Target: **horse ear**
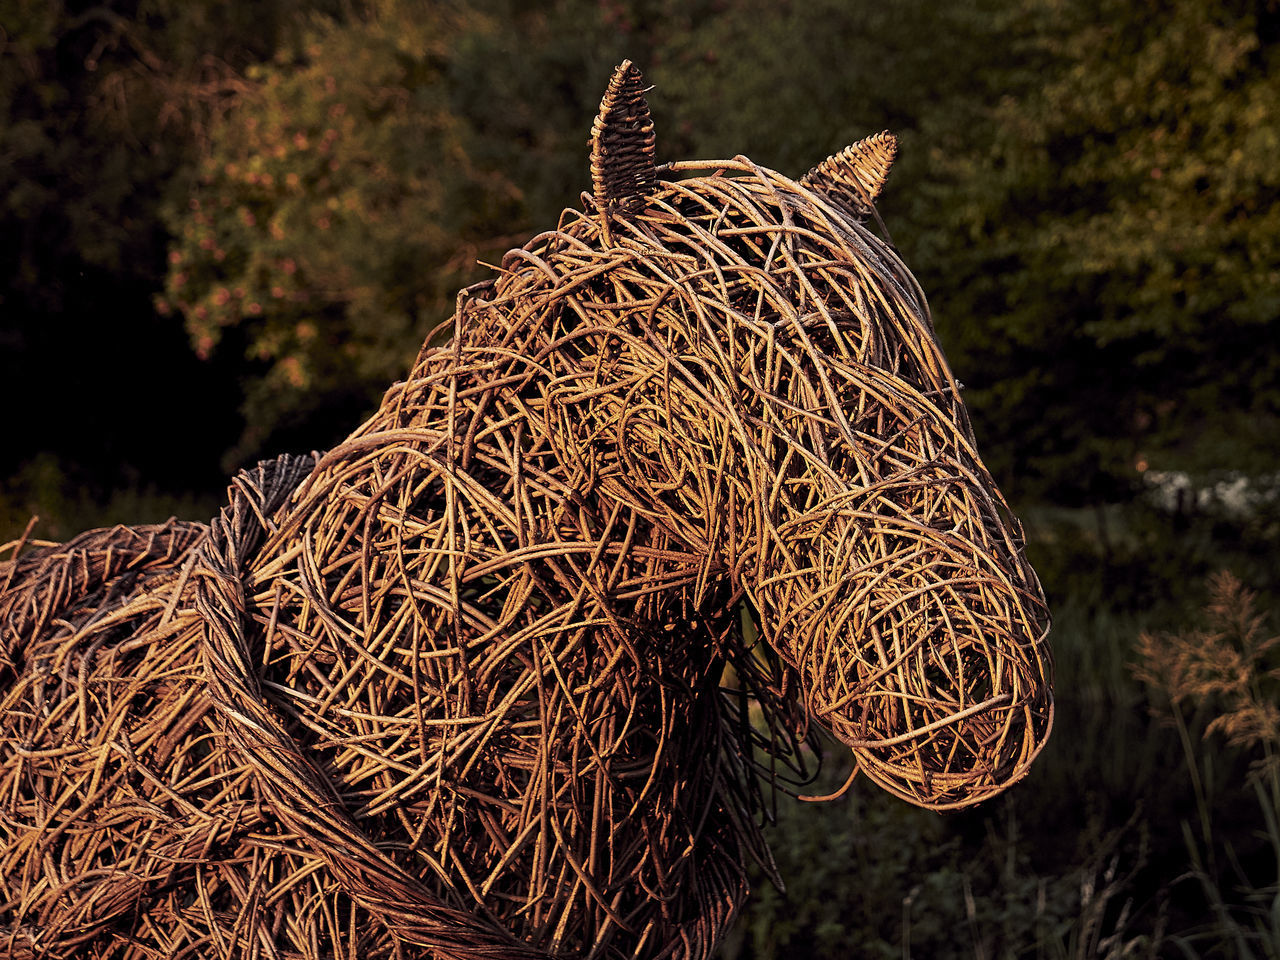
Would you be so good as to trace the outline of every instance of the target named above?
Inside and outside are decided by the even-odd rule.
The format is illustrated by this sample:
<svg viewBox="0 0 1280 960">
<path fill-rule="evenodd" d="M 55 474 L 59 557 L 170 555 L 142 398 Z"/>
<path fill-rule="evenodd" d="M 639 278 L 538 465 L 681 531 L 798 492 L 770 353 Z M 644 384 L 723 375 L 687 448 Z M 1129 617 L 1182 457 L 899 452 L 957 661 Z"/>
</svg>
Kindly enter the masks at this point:
<svg viewBox="0 0 1280 960">
<path fill-rule="evenodd" d="M 870 214 L 874 202 L 881 190 L 897 153 L 897 140 L 891 133 L 884 131 L 854 143 L 811 169 L 801 180 L 801 184 L 831 197 L 853 202 L 860 213 Z"/>
<path fill-rule="evenodd" d="M 641 72 L 628 60 L 624 60 L 614 71 L 602 100 L 599 113 L 593 125 L 590 143 L 594 199 L 598 210 L 605 215 L 614 212 L 628 212 L 640 208 L 656 188 L 655 149 L 654 127 L 645 97 Z"/>
</svg>

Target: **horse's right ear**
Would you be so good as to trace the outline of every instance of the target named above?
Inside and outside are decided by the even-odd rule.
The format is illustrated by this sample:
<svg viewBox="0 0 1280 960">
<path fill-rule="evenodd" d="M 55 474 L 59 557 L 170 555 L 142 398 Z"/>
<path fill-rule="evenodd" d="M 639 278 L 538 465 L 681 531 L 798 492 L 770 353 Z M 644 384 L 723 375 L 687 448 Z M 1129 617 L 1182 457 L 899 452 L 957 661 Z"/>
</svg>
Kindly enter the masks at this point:
<svg viewBox="0 0 1280 960">
<path fill-rule="evenodd" d="M 891 133 L 885 131 L 856 142 L 818 164 L 800 180 L 801 184 L 835 199 L 843 199 L 847 202 L 852 202 L 859 212 L 865 215 L 871 213 L 874 202 L 882 188 L 897 152 L 897 140 Z"/>
<path fill-rule="evenodd" d="M 655 149 L 654 127 L 645 96 L 641 72 L 627 59 L 614 70 L 603 99 L 591 133 L 591 168 L 595 205 L 603 218 L 615 212 L 631 212 L 641 207 L 656 188 Z"/>
</svg>

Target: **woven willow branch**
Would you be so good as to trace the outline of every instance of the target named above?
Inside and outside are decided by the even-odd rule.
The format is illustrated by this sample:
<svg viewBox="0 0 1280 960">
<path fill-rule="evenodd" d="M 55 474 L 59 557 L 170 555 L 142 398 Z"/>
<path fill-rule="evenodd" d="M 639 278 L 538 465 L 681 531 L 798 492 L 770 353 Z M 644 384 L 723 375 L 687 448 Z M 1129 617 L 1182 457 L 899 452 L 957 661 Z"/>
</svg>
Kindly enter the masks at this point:
<svg viewBox="0 0 1280 960">
<path fill-rule="evenodd" d="M 447 344 L 426 348 L 369 421 L 323 457 L 275 460 L 237 478 L 215 522 L 95 531 L 0 564 L 0 956 L 66 958 L 711 957 L 747 892 L 745 861 L 770 862 L 758 831 L 772 783 L 805 780 L 809 717 L 845 743 L 868 778 L 908 800 L 938 809 L 978 802 L 1021 778 L 1048 736 L 1052 713 L 1046 608 L 1015 521 L 975 452 L 967 417 L 911 273 L 859 220 L 885 170 L 839 185 L 857 150 L 796 182 L 745 160 L 671 164 L 638 209 L 566 211 L 557 228 L 508 253 L 496 279 L 463 291 Z"/>
</svg>

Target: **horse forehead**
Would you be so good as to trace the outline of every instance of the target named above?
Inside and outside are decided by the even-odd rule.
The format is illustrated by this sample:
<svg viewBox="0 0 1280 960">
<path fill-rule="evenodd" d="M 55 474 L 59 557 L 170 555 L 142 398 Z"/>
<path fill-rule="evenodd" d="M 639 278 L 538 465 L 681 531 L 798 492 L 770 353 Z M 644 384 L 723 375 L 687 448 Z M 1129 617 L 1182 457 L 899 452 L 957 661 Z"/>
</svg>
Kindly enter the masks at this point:
<svg viewBox="0 0 1280 960">
<path fill-rule="evenodd" d="M 736 331 L 785 340 L 797 348 L 800 363 L 842 366 L 853 380 L 862 382 L 861 367 L 868 366 L 889 372 L 894 385 L 936 394 L 953 386 L 925 301 L 913 276 L 892 247 L 871 230 L 856 212 L 772 171 L 758 167 L 755 176 L 702 177 L 660 184 L 650 237 L 658 250 L 685 261 L 669 273 L 689 296 L 737 308 L 708 315 Z M 892 392 L 890 383 L 879 377 L 878 390 Z M 953 419 L 948 401 L 943 419 Z"/>
<path fill-rule="evenodd" d="M 592 342 L 610 328 L 638 335 L 631 348 L 642 354 L 650 334 L 667 341 L 667 349 L 655 362 L 680 356 L 696 360 L 708 335 L 729 345 L 735 367 L 743 353 L 778 344 L 789 356 L 792 372 L 809 375 L 835 363 L 848 390 L 864 384 L 883 397 L 913 390 L 937 397 L 945 420 L 954 421 L 956 394 L 933 332 L 923 294 L 898 255 L 848 208 L 772 171 L 729 161 L 730 173 L 663 179 L 643 210 L 615 219 L 607 232 L 593 211 L 566 210 L 555 230 L 540 235 L 508 255 L 496 293 L 506 319 L 544 326 L 550 349 L 565 349 L 566 335 Z M 861 368 L 875 368 L 893 376 L 889 381 L 875 372 L 869 384 Z"/>
</svg>

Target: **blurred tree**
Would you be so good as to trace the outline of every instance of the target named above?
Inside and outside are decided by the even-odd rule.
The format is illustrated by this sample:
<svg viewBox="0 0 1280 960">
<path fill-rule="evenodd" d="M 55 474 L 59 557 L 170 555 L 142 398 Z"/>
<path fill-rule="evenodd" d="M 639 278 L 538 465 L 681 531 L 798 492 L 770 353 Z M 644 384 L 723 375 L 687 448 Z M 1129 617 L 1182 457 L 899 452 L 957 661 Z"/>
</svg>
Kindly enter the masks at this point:
<svg viewBox="0 0 1280 960">
<path fill-rule="evenodd" d="M 78 426 L 61 432 L 60 447 L 139 460 L 192 420 L 178 409 L 147 410 L 145 431 L 121 432 L 117 425 L 159 393 L 198 392 L 234 406 L 233 374 L 244 376 L 244 428 L 233 462 L 278 448 L 331 443 L 402 369 L 429 327 L 448 314 L 455 289 L 480 273 L 473 265 L 546 225 L 587 186 L 585 134 L 609 69 L 627 55 L 652 81 L 661 159 L 744 153 L 795 176 L 856 137 L 890 127 L 904 146 L 881 207 L 896 241 L 930 293 L 941 336 L 968 392 L 982 447 L 1001 481 L 1017 492 L 1077 503 L 1122 497 L 1138 479 L 1134 465 L 1263 467 L 1280 414 L 1276 355 L 1276 176 L 1269 161 L 1277 137 L 1276 0 L 1124 3 L 1119 0 L 968 0 L 849 5 L 838 0 L 562 0 L 533 6 L 510 0 L 275 0 L 246 9 L 205 2 L 122 0 L 96 7 L 0 0 L 6 34 L 0 61 L 0 236 L 6 381 L 33 398 L 53 379 L 100 386 L 59 388 L 82 410 Z M 34 410 L 6 452 L 38 450 L 51 418 Z M 201 420 L 199 446 L 224 449 L 241 424 Z M 175 324 L 152 309 L 178 314 L 204 365 L 178 354 Z"/>
<path fill-rule="evenodd" d="M 1242 2 L 1082 0 L 1022 0 L 1006 19 L 1006 41 L 1016 63 L 990 74 L 1006 78 L 1005 97 L 955 113 L 930 109 L 920 130 L 935 174 L 914 193 L 911 236 L 953 360 L 972 388 L 969 399 L 996 466 L 1023 490 L 1066 503 L 1122 498 L 1146 468 L 1274 470 L 1274 438 L 1280 425 L 1280 240 L 1279 172 L 1271 159 L 1280 140 L 1279 7 L 1273 0 Z"/>
<path fill-rule="evenodd" d="M 5 442 L 0 448 L 0 475 L 13 474 L 21 463 L 46 452 L 86 471 L 71 470 L 76 482 L 98 477 L 106 487 L 134 481 L 140 472 L 173 485 L 189 485 L 217 468 L 217 435 L 234 425 L 234 401 L 219 415 L 220 373 L 197 364 L 170 323 L 156 317 L 149 302 L 163 275 L 166 239 L 156 209 L 170 180 L 189 159 L 209 123 L 241 86 L 237 71 L 270 52 L 301 6 L 303 0 L 273 0 L 248 6 L 200 0 L 116 0 L 95 5 L 57 0 L 0 0 L 0 349 L 0 375 L 19 412 L 6 418 Z"/>
<path fill-rule="evenodd" d="M 161 312 L 179 311 L 197 354 L 208 358 L 230 332 L 229 342 L 249 360 L 244 412 L 247 426 L 236 459 L 260 451 L 271 431 L 297 424 L 287 435 L 321 443 L 333 439 L 318 411 L 353 415 L 404 369 L 415 339 L 421 340 L 420 318 L 442 319 L 477 250 L 501 231 L 516 196 L 505 178 L 471 164 L 443 80 L 454 44 L 475 22 L 451 4 L 424 6 L 387 0 L 346 22 L 326 17 L 311 18 L 307 31 L 268 63 L 251 67 L 233 108 L 212 126 L 210 147 L 187 194 L 176 193 L 164 213 L 173 235 L 165 293 L 156 303 Z M 458 256 L 470 244 L 472 258 Z"/>
</svg>

